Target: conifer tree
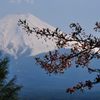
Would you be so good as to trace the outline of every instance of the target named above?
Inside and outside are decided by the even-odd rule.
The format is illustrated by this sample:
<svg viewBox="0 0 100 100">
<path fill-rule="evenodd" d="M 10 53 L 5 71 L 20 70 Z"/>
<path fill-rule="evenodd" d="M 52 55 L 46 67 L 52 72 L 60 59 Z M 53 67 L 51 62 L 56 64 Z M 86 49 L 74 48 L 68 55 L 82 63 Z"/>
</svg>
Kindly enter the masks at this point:
<svg viewBox="0 0 100 100">
<path fill-rule="evenodd" d="M 9 61 L 8 58 L 1 58 L 0 61 L 0 100 L 19 100 L 18 93 L 21 88 L 21 86 L 20 86 L 15 83 L 16 79 L 16 77 L 15 77 L 10 80 L 6 79 L 9 77 L 7 77 L 8 73 L 8 65 Z"/>
</svg>

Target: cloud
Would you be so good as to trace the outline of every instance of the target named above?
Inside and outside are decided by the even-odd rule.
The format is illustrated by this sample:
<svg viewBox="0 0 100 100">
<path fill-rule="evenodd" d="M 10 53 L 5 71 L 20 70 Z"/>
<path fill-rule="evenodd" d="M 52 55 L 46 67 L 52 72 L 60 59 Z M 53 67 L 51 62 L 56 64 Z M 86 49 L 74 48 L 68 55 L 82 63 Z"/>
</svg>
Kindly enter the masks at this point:
<svg viewBox="0 0 100 100">
<path fill-rule="evenodd" d="M 9 0 L 11 4 L 12 3 L 32 3 L 30 4 L 34 3 L 34 0 Z"/>
</svg>

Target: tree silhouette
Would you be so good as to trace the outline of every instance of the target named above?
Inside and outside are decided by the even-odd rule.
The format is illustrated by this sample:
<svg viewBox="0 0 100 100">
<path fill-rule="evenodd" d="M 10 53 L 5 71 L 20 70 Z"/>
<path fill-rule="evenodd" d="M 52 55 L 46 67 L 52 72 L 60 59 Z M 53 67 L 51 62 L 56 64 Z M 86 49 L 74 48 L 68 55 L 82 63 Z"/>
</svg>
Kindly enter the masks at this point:
<svg viewBox="0 0 100 100">
<path fill-rule="evenodd" d="M 18 85 L 14 82 L 16 81 L 16 77 L 12 78 L 10 81 L 7 79 L 8 71 L 8 62 L 9 62 L 8 58 L 2 58 L 1 56 L 0 61 L 0 100 L 19 100 L 18 93 L 21 88 L 22 87 Z"/>
<path fill-rule="evenodd" d="M 64 71 L 70 67 L 74 61 L 76 67 L 80 67 L 87 68 L 87 69 L 89 73 L 93 73 L 94 72 L 98 74 L 94 80 L 87 80 L 84 82 L 80 82 L 74 86 L 70 88 L 67 89 L 66 92 L 71 93 L 75 92 L 76 90 L 80 90 L 82 91 L 87 88 L 87 89 L 91 89 L 95 84 L 100 83 L 100 69 L 97 69 L 90 66 L 91 63 L 94 59 L 99 60 L 100 58 L 100 38 L 92 35 L 93 34 L 86 34 L 82 27 L 78 24 L 80 23 L 71 23 L 70 26 L 71 30 L 72 28 L 72 32 L 69 34 L 67 34 L 59 30 L 59 28 L 57 28 L 54 30 L 50 30 L 49 28 L 45 28 L 41 29 L 36 27 L 30 28 L 30 27 L 26 21 L 27 20 L 21 20 L 21 18 L 18 22 L 18 25 L 22 27 L 27 33 L 29 35 L 31 35 L 33 33 L 39 38 L 37 39 L 44 37 L 46 41 L 46 39 L 54 39 L 56 42 L 56 46 L 57 44 L 58 49 L 53 52 L 51 51 L 44 56 L 43 58 L 37 57 L 35 59 L 37 63 L 37 64 L 41 65 L 41 69 L 42 67 L 47 73 L 52 74 L 64 73 Z M 62 48 L 66 48 L 69 47 L 70 51 L 70 53 L 59 53 L 59 49 Z M 100 23 L 98 22 L 96 22 L 94 29 L 95 32 L 100 31 Z"/>
</svg>

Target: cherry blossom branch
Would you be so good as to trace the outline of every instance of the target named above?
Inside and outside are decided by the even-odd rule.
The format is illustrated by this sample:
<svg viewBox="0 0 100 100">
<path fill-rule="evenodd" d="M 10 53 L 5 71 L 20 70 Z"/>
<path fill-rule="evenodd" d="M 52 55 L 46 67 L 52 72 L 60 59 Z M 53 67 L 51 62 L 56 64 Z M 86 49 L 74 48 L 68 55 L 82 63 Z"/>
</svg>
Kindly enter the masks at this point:
<svg viewBox="0 0 100 100">
<path fill-rule="evenodd" d="M 60 73 L 64 73 L 65 70 L 71 67 L 73 61 L 74 63 L 75 61 L 75 66 L 77 67 L 81 66 L 87 68 L 88 70 L 88 72 L 95 72 L 100 74 L 100 69 L 91 68 L 89 65 L 93 59 L 95 59 L 99 60 L 100 58 L 100 38 L 94 36 L 90 34 L 91 35 L 86 35 L 86 34 L 82 28 L 79 24 L 80 23 L 74 23 L 70 24 L 70 27 L 72 30 L 71 34 L 65 34 L 65 33 L 60 31 L 59 28 L 57 28 L 54 30 L 50 30 L 49 28 L 45 28 L 41 29 L 37 27 L 30 27 L 26 20 L 21 20 L 21 18 L 18 22 L 18 25 L 22 27 L 27 33 L 29 35 L 34 34 L 39 38 L 45 37 L 45 41 L 47 39 L 54 39 L 56 42 L 56 44 L 59 50 L 61 48 L 65 48 L 69 46 L 70 46 L 70 53 L 66 53 L 60 54 L 58 50 L 56 50 L 53 52 L 51 52 L 51 51 L 42 58 L 38 57 L 35 58 L 37 64 L 41 65 L 41 69 L 42 68 L 50 74 L 52 73 L 56 74 Z M 100 75 L 97 75 L 97 76 L 94 81 L 90 81 L 90 80 L 84 82 L 80 82 L 75 86 L 71 88 L 68 88 L 67 91 L 68 93 L 72 93 L 76 91 L 77 90 L 83 90 L 83 88 L 88 87 L 86 88 L 91 89 L 93 85 L 94 85 L 100 82 Z M 100 29 L 100 23 L 98 22 L 95 23 L 96 27 L 94 29 L 95 31 L 99 31 Z"/>
</svg>

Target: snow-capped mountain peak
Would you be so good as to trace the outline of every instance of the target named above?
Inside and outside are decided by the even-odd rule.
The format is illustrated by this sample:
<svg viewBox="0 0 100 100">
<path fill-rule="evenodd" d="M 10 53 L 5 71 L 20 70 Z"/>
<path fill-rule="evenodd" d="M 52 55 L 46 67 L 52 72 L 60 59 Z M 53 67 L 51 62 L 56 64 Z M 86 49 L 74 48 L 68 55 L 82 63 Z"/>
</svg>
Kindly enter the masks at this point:
<svg viewBox="0 0 100 100">
<path fill-rule="evenodd" d="M 56 29 L 55 28 L 42 21 L 36 17 L 30 14 L 24 15 L 20 14 L 22 15 L 10 15 L 5 17 L 0 20 L 0 49 L 4 51 L 4 52 L 9 54 L 15 56 L 15 57 L 23 53 L 27 50 L 30 50 L 31 51 L 31 55 L 38 55 L 36 54 L 47 52 L 51 50 L 54 50 L 56 47 L 55 41 L 49 40 L 49 39 L 45 42 L 46 41 L 42 38 L 38 39 L 34 33 L 28 36 L 28 34 L 26 34 L 26 33 L 22 28 L 17 25 L 19 19 L 25 20 L 26 19 L 29 24 L 30 28 L 31 27 L 48 28 L 52 30 Z"/>
</svg>

